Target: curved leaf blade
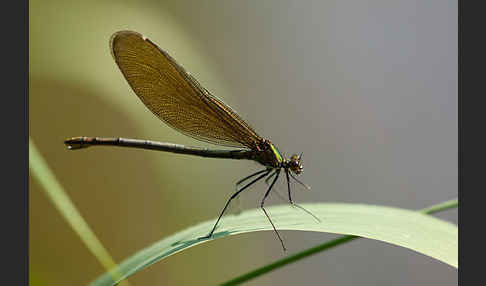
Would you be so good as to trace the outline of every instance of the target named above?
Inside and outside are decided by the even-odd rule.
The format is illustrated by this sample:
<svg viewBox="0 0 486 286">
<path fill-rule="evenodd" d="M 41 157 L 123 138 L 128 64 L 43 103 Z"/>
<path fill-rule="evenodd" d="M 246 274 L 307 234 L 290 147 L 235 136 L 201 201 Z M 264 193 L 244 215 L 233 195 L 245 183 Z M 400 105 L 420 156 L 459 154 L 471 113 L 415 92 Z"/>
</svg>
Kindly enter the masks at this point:
<svg viewBox="0 0 486 286">
<path fill-rule="evenodd" d="M 222 285 L 237 285 L 260 276 L 272 271 L 280 268 L 297 261 L 327 250 L 359 238 L 361 237 L 350 235 L 342 235 L 337 238 L 304 250 L 294 254 L 284 257 L 264 266 L 260 267 L 236 277 L 221 284 Z M 442 202 L 417 211 L 424 214 L 432 214 L 450 209 L 457 208 L 458 206 L 458 199 L 454 199 Z"/>
<path fill-rule="evenodd" d="M 397 208 L 371 205 L 332 203 L 310 203 L 301 205 L 309 210 L 322 220 L 318 224 L 314 218 L 288 205 L 281 205 L 266 208 L 278 230 L 295 230 L 324 232 L 357 236 L 381 241 L 407 248 L 431 257 L 457 268 L 458 262 L 458 229 L 454 224 L 414 211 Z M 260 209 L 254 209 L 243 212 L 237 216 L 228 216 L 222 222 L 211 239 L 199 239 L 207 234 L 216 220 L 207 221 L 186 229 L 159 241 L 128 258 L 119 265 L 118 271 L 125 278 L 175 253 L 205 242 L 227 236 L 249 232 L 271 230 L 273 229 Z M 110 272 L 101 276 L 90 285 L 96 286 L 116 284 Z"/>
</svg>

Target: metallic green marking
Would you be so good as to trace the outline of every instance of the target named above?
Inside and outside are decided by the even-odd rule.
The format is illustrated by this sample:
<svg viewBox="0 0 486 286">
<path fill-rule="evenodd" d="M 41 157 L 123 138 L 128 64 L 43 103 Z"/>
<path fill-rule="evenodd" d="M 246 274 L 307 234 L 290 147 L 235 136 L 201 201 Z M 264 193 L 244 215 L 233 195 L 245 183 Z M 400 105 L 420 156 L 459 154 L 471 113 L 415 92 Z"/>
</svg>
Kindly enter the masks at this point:
<svg viewBox="0 0 486 286">
<path fill-rule="evenodd" d="M 282 156 L 276 147 L 272 144 L 270 144 L 270 146 L 277 159 L 279 163 L 282 163 L 283 162 L 283 158 Z"/>
</svg>

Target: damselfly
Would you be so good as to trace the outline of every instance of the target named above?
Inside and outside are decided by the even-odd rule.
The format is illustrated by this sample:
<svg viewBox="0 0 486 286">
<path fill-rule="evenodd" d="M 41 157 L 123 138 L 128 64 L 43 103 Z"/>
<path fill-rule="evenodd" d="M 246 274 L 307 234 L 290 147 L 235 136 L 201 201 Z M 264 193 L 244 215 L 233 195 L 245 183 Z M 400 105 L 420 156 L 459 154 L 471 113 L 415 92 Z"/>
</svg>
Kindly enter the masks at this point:
<svg viewBox="0 0 486 286">
<path fill-rule="evenodd" d="M 283 169 L 287 180 L 288 197 L 290 204 L 297 206 L 291 198 L 290 177 L 306 188 L 310 188 L 295 177 L 303 172 L 302 155 L 293 155 L 287 159 L 282 155 L 274 144 L 258 135 L 237 113 L 207 90 L 166 52 L 141 34 L 131 31 L 121 31 L 114 34 L 110 40 L 110 52 L 125 78 L 135 93 L 145 105 L 151 111 L 160 119 L 176 130 L 198 140 L 218 145 L 238 148 L 231 150 L 212 150 L 205 148 L 188 147 L 183 145 L 143 140 L 119 138 L 75 137 L 65 140 L 65 144 L 72 150 L 99 145 L 120 146 L 155 150 L 213 158 L 244 159 L 256 161 L 266 168 L 237 181 L 237 190 L 227 201 L 214 226 L 205 238 L 211 237 L 231 201 L 243 191 L 260 180 L 266 178 L 265 183 L 271 181 L 261 202 L 260 206 L 271 224 L 285 251 L 285 247 L 280 235 L 264 207 L 265 200 L 274 186 Z"/>
</svg>

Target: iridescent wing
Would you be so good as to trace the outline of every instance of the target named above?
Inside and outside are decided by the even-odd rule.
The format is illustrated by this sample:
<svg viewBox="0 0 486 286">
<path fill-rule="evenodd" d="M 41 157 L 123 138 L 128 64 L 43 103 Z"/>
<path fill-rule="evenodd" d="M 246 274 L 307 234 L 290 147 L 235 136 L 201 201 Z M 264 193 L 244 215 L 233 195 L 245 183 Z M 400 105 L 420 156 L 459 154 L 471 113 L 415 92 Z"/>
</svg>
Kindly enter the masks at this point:
<svg viewBox="0 0 486 286">
<path fill-rule="evenodd" d="M 202 141 L 224 146 L 254 148 L 262 139 L 255 131 L 228 106 L 211 94 L 203 87 L 188 73 L 166 52 L 140 34 L 132 31 L 121 31 L 114 34 L 110 40 L 110 47 L 111 53 L 122 73 L 135 93 L 141 100 L 156 116 L 181 133 Z"/>
</svg>

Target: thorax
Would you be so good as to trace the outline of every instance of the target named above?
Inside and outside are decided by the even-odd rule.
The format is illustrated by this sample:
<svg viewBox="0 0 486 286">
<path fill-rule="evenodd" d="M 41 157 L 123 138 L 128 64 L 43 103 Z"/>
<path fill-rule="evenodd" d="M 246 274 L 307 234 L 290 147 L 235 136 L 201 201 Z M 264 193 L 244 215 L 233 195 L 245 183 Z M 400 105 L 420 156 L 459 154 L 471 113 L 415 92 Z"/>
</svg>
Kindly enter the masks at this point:
<svg viewBox="0 0 486 286">
<path fill-rule="evenodd" d="M 284 160 L 283 156 L 281 154 L 278 150 L 276 146 L 272 144 L 269 140 L 264 140 L 258 144 L 255 153 L 255 160 L 262 164 L 262 165 L 274 168 L 280 168 Z"/>
</svg>

